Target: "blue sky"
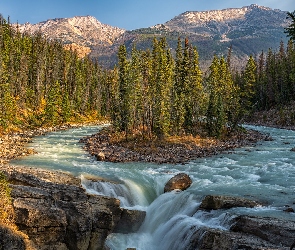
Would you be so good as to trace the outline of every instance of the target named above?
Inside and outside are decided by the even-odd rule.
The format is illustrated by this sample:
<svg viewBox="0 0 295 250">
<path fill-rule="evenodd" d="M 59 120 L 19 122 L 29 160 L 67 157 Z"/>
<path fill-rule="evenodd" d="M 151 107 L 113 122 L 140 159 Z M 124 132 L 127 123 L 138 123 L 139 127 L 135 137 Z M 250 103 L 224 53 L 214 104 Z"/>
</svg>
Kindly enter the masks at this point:
<svg viewBox="0 0 295 250">
<path fill-rule="evenodd" d="M 90 15 L 96 17 L 100 22 L 114 26 L 130 30 L 138 28 L 147 27 L 166 22 L 176 16 L 186 11 L 198 11 L 240 7 L 247 6 L 253 3 L 275 9 L 279 9 L 291 12 L 295 10 L 295 0 L 0 0 L 0 12 L 6 19 L 9 15 L 12 22 L 26 23 L 24 22 L 36 23 L 54 18 L 80 16 Z"/>
</svg>

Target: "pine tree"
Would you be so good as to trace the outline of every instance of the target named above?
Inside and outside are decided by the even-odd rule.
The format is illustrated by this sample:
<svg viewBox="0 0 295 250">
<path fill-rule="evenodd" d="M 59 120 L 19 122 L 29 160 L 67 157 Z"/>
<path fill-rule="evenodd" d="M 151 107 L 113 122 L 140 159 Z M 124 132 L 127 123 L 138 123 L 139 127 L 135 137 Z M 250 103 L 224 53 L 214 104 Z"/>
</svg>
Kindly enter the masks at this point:
<svg viewBox="0 0 295 250">
<path fill-rule="evenodd" d="M 285 33 L 287 33 L 291 40 L 295 41 L 295 11 L 292 12 L 287 12 L 287 19 L 291 19 L 291 25 L 290 23 L 289 27 L 285 28 Z"/>
<path fill-rule="evenodd" d="M 124 131 L 127 137 L 129 127 L 130 123 L 130 89 L 128 79 L 129 64 L 127 58 L 127 53 L 125 45 L 121 45 L 119 48 L 118 57 L 119 63 L 118 61 L 119 71 L 119 97 L 121 102 L 120 105 L 120 131 Z"/>
<path fill-rule="evenodd" d="M 46 99 L 45 113 L 44 115 L 45 123 L 51 125 L 56 125 L 61 123 L 61 116 L 62 98 L 60 84 L 57 80 L 50 88 Z"/>
<path fill-rule="evenodd" d="M 252 55 L 251 55 L 248 60 L 246 67 L 242 75 L 242 84 L 240 87 L 241 105 L 245 113 L 251 112 L 253 109 L 254 98 L 256 94 L 255 91 L 255 87 L 257 79 L 257 66 L 255 61 Z"/>
<path fill-rule="evenodd" d="M 153 95 L 152 108 L 152 130 L 158 138 L 162 138 L 169 134 L 171 122 L 170 115 L 170 110 L 171 90 L 173 78 L 173 65 L 172 56 L 166 42 L 166 38 L 162 38 L 159 42 L 154 38 L 152 57 L 153 57 L 152 68 L 152 80 L 151 85 Z"/>
<path fill-rule="evenodd" d="M 173 132 L 175 133 L 179 133 L 183 127 L 183 126 L 185 119 L 185 90 L 183 80 L 183 59 L 184 61 L 183 54 L 183 50 L 180 37 L 179 36 L 176 52 L 175 67 L 174 74 L 174 78 L 172 92 L 172 106 L 171 113 Z"/>
</svg>

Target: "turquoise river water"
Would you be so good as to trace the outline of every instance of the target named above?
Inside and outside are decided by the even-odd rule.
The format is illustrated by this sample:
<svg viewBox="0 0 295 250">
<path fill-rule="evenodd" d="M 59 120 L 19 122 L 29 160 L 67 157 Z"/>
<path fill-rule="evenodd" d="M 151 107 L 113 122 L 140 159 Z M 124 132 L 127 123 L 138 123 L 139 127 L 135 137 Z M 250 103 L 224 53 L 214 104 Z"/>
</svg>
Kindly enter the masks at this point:
<svg viewBox="0 0 295 250">
<path fill-rule="evenodd" d="M 67 171 L 81 178 L 82 183 L 89 193 L 102 194 L 120 199 L 122 207 L 132 209 L 145 210 L 147 214 L 145 221 L 137 233 L 129 234 L 111 234 L 107 240 L 108 247 L 113 250 L 120 250 L 132 247 L 138 250 L 178 250 L 185 249 L 195 228 L 208 227 L 228 230 L 230 218 L 235 215 L 244 214 L 273 217 L 294 220 L 294 214 L 283 212 L 284 206 L 288 205 L 295 208 L 295 153 L 289 150 L 295 146 L 295 131 L 263 127 L 245 126 L 270 134 L 274 140 L 261 142 L 254 147 L 244 147 L 228 153 L 208 158 L 193 160 L 187 164 L 183 165 L 140 163 L 115 163 L 99 162 L 95 160 L 82 149 L 83 144 L 78 143 L 80 138 L 96 133 L 100 129 L 98 125 L 55 132 L 35 138 L 29 146 L 39 153 L 12 162 L 13 165 L 19 165 L 32 166 Z M 211 212 L 197 211 L 203 197 L 209 194 L 217 194 L 243 197 L 259 201 L 268 205 L 252 208 L 236 208 Z M 176 174 L 184 171 L 190 176 L 193 182 L 190 188 L 182 192 L 163 193 L 165 183 Z M 102 182 L 92 185 L 83 177 L 87 174 L 96 175 L 121 184 L 113 184 L 106 182 Z"/>
</svg>

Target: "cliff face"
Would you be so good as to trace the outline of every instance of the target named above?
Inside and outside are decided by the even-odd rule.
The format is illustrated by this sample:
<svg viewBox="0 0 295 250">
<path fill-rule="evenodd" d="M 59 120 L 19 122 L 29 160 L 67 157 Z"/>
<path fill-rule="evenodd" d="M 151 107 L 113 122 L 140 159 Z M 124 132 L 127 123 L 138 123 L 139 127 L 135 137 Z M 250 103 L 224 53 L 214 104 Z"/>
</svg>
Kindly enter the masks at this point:
<svg viewBox="0 0 295 250">
<path fill-rule="evenodd" d="M 80 180 L 69 174 L 41 169 L 37 169 L 26 167 L 16 167 L 5 165 L 0 166 L 0 171 L 5 173 L 12 189 L 11 193 L 15 215 L 15 222 L 21 232 L 29 237 L 28 239 L 12 234 L 10 243 L 12 247 L 8 249 L 49 249 L 64 250 L 68 249 L 91 250 L 105 249 L 104 244 L 107 236 L 113 232 L 121 232 L 128 233 L 137 230 L 145 216 L 145 212 L 139 211 L 133 212 L 120 207 L 120 201 L 114 198 L 87 194 L 82 186 Z M 8 230 L 0 226 L 0 244 L 2 239 L 3 231 Z"/>
</svg>

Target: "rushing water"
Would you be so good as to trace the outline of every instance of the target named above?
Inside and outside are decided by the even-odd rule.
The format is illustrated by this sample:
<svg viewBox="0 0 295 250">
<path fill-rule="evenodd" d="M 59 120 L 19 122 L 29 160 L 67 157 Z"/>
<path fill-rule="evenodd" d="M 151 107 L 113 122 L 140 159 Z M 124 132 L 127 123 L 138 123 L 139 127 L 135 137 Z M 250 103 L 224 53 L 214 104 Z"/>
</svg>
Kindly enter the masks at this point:
<svg viewBox="0 0 295 250">
<path fill-rule="evenodd" d="M 295 153 L 289 150 L 295 146 L 295 131 L 291 131 L 264 127 L 253 127 L 256 129 L 271 135 L 274 140 L 262 142 L 255 146 L 238 149 L 231 153 L 208 158 L 194 160 L 184 165 L 175 165 L 165 164 L 161 165 L 146 163 L 117 163 L 97 162 L 83 151 L 82 144 L 78 143 L 80 138 L 97 132 L 100 127 L 84 127 L 51 133 L 45 136 L 36 137 L 30 146 L 39 152 L 38 153 L 13 162 L 11 164 L 33 166 L 68 171 L 81 178 L 82 183 L 89 193 L 109 195 L 121 199 L 121 206 L 131 209 L 145 210 L 147 214 L 145 221 L 137 233 L 129 234 L 112 234 L 108 237 L 107 244 L 112 250 L 120 250 L 132 247 L 138 250 L 178 250 L 185 249 L 193 232 L 200 228 L 207 227 L 228 230 L 230 218 L 234 215 L 245 214 L 282 218 L 294 221 L 293 214 L 283 212 L 284 205 L 292 206 L 294 202 L 295 174 Z M 253 208 L 236 208 L 209 212 L 197 211 L 203 196 L 208 194 L 218 194 L 243 197 L 263 202 L 265 206 Z M 194 181 L 190 188 L 182 192 L 172 192 L 163 194 L 164 185 L 171 177 L 180 172 L 186 172 Z M 112 181 L 92 184 L 83 177 L 88 174 L 96 175 Z"/>
</svg>

